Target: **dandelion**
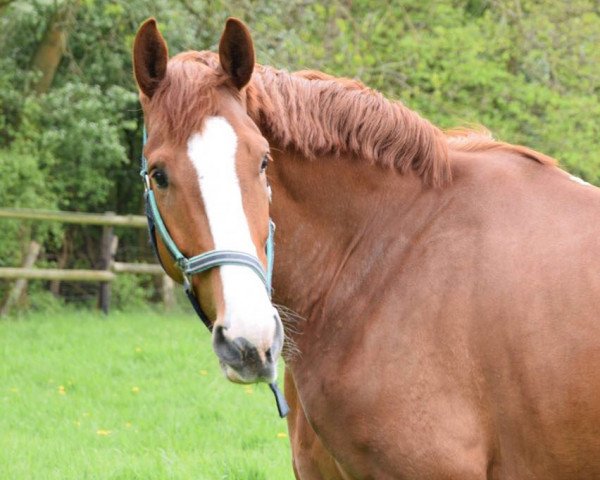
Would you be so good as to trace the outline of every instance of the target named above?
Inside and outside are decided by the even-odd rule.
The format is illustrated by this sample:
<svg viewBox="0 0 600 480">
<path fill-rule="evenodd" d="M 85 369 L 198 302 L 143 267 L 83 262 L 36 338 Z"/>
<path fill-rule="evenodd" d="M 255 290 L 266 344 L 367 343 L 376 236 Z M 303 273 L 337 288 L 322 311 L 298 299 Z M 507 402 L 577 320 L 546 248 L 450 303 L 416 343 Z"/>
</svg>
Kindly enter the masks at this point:
<svg viewBox="0 0 600 480">
<path fill-rule="evenodd" d="M 95 433 L 100 436 L 109 436 L 112 432 L 109 430 L 100 429 Z"/>
<path fill-rule="evenodd" d="M 206 370 L 200 370 L 200 375 L 202 376 L 206 376 L 208 375 L 208 371 Z"/>
<path fill-rule="evenodd" d="M 62 385 L 61 384 L 58 388 L 58 393 L 61 395 L 66 395 L 66 391 L 64 386 Z"/>
<path fill-rule="evenodd" d="M 277 438 L 281 438 L 283 439 L 287 438 L 287 434 L 283 432 L 279 432 L 278 434 L 277 432 Z"/>
<path fill-rule="evenodd" d="M 245 386 L 245 392 L 246 394 L 251 395 L 253 394 L 253 390 L 251 386 L 247 385 L 249 386 Z"/>
<path fill-rule="evenodd" d="M 134 394 L 138 394 L 140 392 L 140 388 L 136 386 L 134 386 L 131 388 L 131 392 Z"/>
</svg>

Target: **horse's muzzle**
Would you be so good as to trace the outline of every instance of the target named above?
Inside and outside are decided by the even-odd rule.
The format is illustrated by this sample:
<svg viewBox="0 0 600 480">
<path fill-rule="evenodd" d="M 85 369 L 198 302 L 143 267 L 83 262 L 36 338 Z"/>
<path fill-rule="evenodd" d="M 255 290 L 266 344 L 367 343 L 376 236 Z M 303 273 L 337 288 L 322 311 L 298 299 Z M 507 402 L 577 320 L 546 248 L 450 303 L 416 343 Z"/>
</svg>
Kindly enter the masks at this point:
<svg viewBox="0 0 600 480">
<path fill-rule="evenodd" d="M 243 337 L 229 338 L 227 334 L 227 328 L 220 326 L 215 326 L 213 337 L 213 347 L 220 361 L 224 373 L 229 380 L 236 383 L 254 383 L 263 382 L 270 383 L 276 380 L 277 372 L 277 362 L 283 346 L 283 329 L 281 321 L 277 315 L 274 315 L 275 333 L 271 343 L 267 348 L 259 348 Z"/>
</svg>

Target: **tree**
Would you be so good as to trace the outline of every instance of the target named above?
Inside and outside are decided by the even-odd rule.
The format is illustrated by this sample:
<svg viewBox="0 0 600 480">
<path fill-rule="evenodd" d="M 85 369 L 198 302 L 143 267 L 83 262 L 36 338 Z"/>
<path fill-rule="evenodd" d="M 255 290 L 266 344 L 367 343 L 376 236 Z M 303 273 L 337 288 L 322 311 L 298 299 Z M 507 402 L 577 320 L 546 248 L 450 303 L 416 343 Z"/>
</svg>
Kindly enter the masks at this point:
<svg viewBox="0 0 600 480">
<path fill-rule="evenodd" d="M 52 16 L 47 26 L 46 31 L 37 48 L 34 54 L 31 67 L 35 71 L 41 72 L 41 75 L 34 84 L 33 89 L 37 94 L 46 93 L 49 89 L 61 59 L 65 51 L 68 37 L 69 31 L 72 26 L 74 15 L 78 6 L 78 1 L 64 1 L 56 10 Z"/>
</svg>

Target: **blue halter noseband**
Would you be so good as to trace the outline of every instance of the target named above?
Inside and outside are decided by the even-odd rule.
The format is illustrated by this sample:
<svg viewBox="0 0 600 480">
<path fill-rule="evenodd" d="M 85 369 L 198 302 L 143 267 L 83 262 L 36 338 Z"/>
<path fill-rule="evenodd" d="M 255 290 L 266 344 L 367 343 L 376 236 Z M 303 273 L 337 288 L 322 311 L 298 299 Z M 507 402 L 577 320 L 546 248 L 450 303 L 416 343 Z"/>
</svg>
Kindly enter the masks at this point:
<svg viewBox="0 0 600 480">
<path fill-rule="evenodd" d="M 264 284 L 270 299 L 272 290 L 272 275 L 274 260 L 274 241 L 275 225 L 273 221 L 269 219 L 269 232 L 265 250 L 267 261 L 267 271 L 256 256 L 241 251 L 225 250 L 213 250 L 187 258 L 179 249 L 173 240 L 161 217 L 151 185 L 149 176 L 147 160 L 142 152 L 140 174 L 144 182 L 144 194 L 146 214 L 150 239 L 155 254 L 164 269 L 165 265 L 159 254 L 156 235 L 158 233 L 178 268 L 182 272 L 184 290 L 196 313 L 210 332 L 213 328 L 212 323 L 202 308 L 192 288 L 190 277 L 222 265 L 238 265 L 247 267 L 256 273 Z M 275 396 L 280 417 L 285 417 L 289 410 L 284 397 L 275 383 L 268 384 Z M 143 136 L 144 147 L 148 138 L 144 127 Z"/>
</svg>

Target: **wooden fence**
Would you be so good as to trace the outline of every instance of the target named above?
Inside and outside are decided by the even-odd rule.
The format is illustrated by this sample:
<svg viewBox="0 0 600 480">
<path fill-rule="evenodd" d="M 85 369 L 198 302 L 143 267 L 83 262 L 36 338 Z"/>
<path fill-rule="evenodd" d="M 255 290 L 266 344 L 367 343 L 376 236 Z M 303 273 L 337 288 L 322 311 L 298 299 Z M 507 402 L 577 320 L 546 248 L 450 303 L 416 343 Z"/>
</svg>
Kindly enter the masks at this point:
<svg viewBox="0 0 600 480">
<path fill-rule="evenodd" d="M 162 275 L 162 288 L 163 300 L 167 309 L 174 304 L 173 282 L 164 272 L 159 264 L 115 262 L 115 257 L 118 245 L 118 238 L 113 231 L 115 226 L 123 227 L 146 228 L 147 224 L 146 217 L 139 215 L 117 215 L 113 212 L 107 212 L 102 214 L 11 208 L 0 208 L 0 218 L 11 219 L 47 221 L 85 225 L 98 225 L 103 227 L 100 256 L 101 260 L 100 270 L 88 270 L 35 268 L 34 264 L 39 253 L 40 246 L 35 242 L 31 242 L 28 252 L 21 268 L 0 267 L 0 279 L 16 280 L 0 312 L 0 316 L 7 314 L 12 305 L 20 296 L 26 286 L 27 280 L 48 280 L 94 282 L 100 282 L 98 305 L 106 314 L 109 310 L 111 294 L 110 284 L 116 277 L 120 273 Z"/>
</svg>

